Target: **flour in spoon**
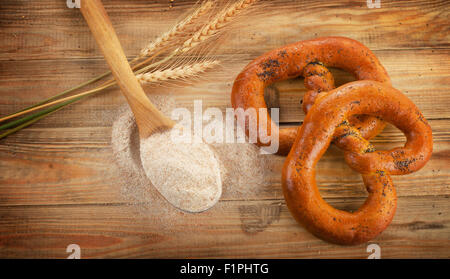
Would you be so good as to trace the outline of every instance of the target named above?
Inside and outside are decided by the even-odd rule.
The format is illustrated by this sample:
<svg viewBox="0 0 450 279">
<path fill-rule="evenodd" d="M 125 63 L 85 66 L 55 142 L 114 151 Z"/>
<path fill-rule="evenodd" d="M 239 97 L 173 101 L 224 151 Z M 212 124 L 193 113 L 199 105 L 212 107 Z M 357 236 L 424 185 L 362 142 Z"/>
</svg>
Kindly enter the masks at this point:
<svg viewBox="0 0 450 279">
<path fill-rule="evenodd" d="M 218 202 L 222 192 L 222 185 L 219 164 L 211 148 L 206 144 L 202 142 L 185 143 L 173 142 L 171 138 L 172 129 L 161 133 L 156 133 L 146 139 L 141 139 L 140 151 L 142 164 L 146 174 L 152 183 L 165 198 L 174 206 L 182 210 L 190 212 L 200 212 L 208 209 Z"/>
</svg>

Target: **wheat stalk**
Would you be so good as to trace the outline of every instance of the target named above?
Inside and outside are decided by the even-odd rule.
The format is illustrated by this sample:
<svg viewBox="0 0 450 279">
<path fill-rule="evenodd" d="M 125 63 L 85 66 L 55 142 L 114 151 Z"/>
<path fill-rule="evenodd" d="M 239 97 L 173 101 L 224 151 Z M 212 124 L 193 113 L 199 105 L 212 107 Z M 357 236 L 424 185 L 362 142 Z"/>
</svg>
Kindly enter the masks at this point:
<svg viewBox="0 0 450 279">
<path fill-rule="evenodd" d="M 216 60 L 212 61 L 206 61 L 193 64 L 189 65 L 185 65 L 169 69 L 163 70 L 159 70 L 149 73 L 142 74 L 136 75 L 138 81 L 142 84 L 169 80 L 182 79 L 187 78 L 194 77 L 219 64 L 220 62 Z"/>
<path fill-rule="evenodd" d="M 220 13 L 210 22 L 204 26 L 198 31 L 189 39 L 185 41 L 181 47 L 175 50 L 175 53 L 184 53 L 186 52 L 215 35 L 227 24 L 230 22 L 241 12 L 259 0 L 241 0 L 230 6 L 228 9 L 227 9 Z"/>
<path fill-rule="evenodd" d="M 220 62 L 216 60 L 212 61 L 206 61 L 163 70 L 159 70 L 149 73 L 135 75 L 141 84 L 171 80 L 183 79 L 195 77 L 209 69 L 219 64 Z M 43 104 L 18 112 L 12 115 L 0 119 L 0 122 L 38 110 L 65 102 L 65 103 L 69 104 L 84 97 L 97 93 L 114 85 L 115 85 L 115 82 L 107 82 L 102 86 L 84 92 Z M 1 130 L 6 129 L 3 125 Z"/>
<path fill-rule="evenodd" d="M 189 16 L 177 24 L 170 30 L 165 33 L 159 37 L 153 42 L 149 43 L 145 48 L 140 51 L 140 57 L 148 56 L 153 53 L 158 49 L 168 44 L 172 40 L 179 35 L 187 31 L 188 27 L 195 23 L 198 19 L 205 14 L 211 9 L 213 5 L 213 1 L 206 1 L 196 10 Z"/>
<path fill-rule="evenodd" d="M 214 0 L 206 0 L 194 13 L 189 16 L 153 42 L 146 46 L 135 59 L 129 63 L 134 63 L 144 56 L 150 56 L 144 61 L 132 67 L 141 83 L 155 82 L 176 79 L 181 79 L 193 77 L 219 64 L 219 61 L 206 61 L 199 63 L 186 65 L 186 61 L 183 62 L 184 66 L 173 67 L 163 70 L 157 70 L 150 73 L 145 73 L 151 69 L 155 69 L 180 54 L 187 52 L 191 49 L 223 31 L 224 27 L 246 8 L 254 4 L 257 0 L 242 0 L 238 1 L 222 11 L 208 23 L 194 33 L 192 26 L 198 24 L 198 19 L 210 11 L 213 5 Z M 7 123 L 0 126 L 0 130 L 11 129 L 0 136 L 0 139 L 20 130 L 53 113 L 72 103 L 99 92 L 114 85 L 114 81 L 110 80 L 95 88 L 69 97 L 57 99 L 80 88 L 95 82 L 110 74 L 110 72 L 106 72 L 98 77 L 73 88 L 65 91 L 28 108 L 2 118 L 0 118 L 0 122 L 37 110 L 52 106 L 49 108 Z M 169 54 L 166 58 L 151 64 L 152 59 L 165 51 L 168 44 L 174 42 L 176 38 L 190 35 L 193 32 L 193 36 Z"/>
</svg>

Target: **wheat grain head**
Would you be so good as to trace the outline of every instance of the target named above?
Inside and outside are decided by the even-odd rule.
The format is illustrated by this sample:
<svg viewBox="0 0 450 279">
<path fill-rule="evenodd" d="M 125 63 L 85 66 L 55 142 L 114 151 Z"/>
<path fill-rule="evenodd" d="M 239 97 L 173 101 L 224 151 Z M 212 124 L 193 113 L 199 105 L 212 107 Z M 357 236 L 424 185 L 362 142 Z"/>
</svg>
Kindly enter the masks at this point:
<svg viewBox="0 0 450 279">
<path fill-rule="evenodd" d="M 205 72 L 207 70 L 219 65 L 220 62 L 216 60 L 210 61 L 205 61 L 188 65 L 179 66 L 179 67 L 170 68 L 163 70 L 159 70 L 149 73 L 140 74 L 136 76 L 138 80 L 141 84 L 151 83 L 170 80 L 175 80 L 191 78 L 196 77 L 200 74 Z"/>
<path fill-rule="evenodd" d="M 175 50 L 175 53 L 184 53 L 190 50 L 196 46 L 219 33 L 221 29 L 225 27 L 229 23 L 238 15 L 244 10 L 258 1 L 259 0 L 240 0 L 221 12 L 211 21 L 205 25 L 198 31 L 189 39 L 184 42 L 182 46 Z"/>
<path fill-rule="evenodd" d="M 191 14 L 183 20 L 177 24 L 171 29 L 159 37 L 154 41 L 150 43 L 144 48 L 141 51 L 139 56 L 142 57 L 148 56 L 163 47 L 170 43 L 173 39 L 187 31 L 190 26 L 196 23 L 198 19 L 204 15 L 209 11 L 210 11 L 213 6 L 213 1 L 208 0 L 199 7 Z"/>
</svg>

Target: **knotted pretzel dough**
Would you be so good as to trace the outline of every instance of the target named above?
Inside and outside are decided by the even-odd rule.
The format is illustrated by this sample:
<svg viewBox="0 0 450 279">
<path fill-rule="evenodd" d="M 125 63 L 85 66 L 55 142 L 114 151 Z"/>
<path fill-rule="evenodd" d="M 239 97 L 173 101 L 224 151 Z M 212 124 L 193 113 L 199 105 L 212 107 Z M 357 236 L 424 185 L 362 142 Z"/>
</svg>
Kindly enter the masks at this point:
<svg viewBox="0 0 450 279">
<path fill-rule="evenodd" d="M 328 91 L 334 88 L 334 81 L 332 76 L 325 67 L 336 67 L 347 71 L 355 76 L 359 80 L 373 80 L 390 85 L 390 80 L 386 71 L 373 53 L 366 47 L 357 41 L 343 37 L 325 37 L 311 40 L 297 42 L 266 53 L 253 61 L 238 75 L 233 86 L 231 99 L 233 107 L 246 109 L 251 108 L 256 108 L 257 118 L 259 124 L 259 108 L 267 108 L 264 98 L 264 88 L 272 83 L 299 76 L 305 76 L 305 87 L 310 90 L 304 95 L 304 107 L 305 113 L 313 103 L 318 94 L 323 91 Z M 268 115 L 268 122 L 259 127 L 258 132 L 265 131 L 270 138 L 279 135 L 279 147 L 278 154 L 287 155 L 294 141 L 297 130 L 296 127 L 279 129 L 275 127 L 272 132 L 270 123 L 272 118 Z M 352 125 L 359 128 L 364 138 L 369 139 L 378 134 L 386 124 L 378 118 L 361 116 L 352 117 L 349 121 Z M 270 142 L 261 141 L 262 136 L 258 136 L 258 146 L 269 146 Z M 246 134 L 249 134 L 249 126 L 245 125 Z"/>
<path fill-rule="evenodd" d="M 357 81 L 342 86 L 319 96 L 307 114 L 283 167 L 282 176 L 283 190 L 287 205 L 295 219 L 312 233 L 323 239 L 334 243 L 350 245 L 366 242 L 381 233 L 390 223 L 394 215 L 396 207 L 396 195 L 389 174 L 403 174 L 416 171 L 425 165 L 432 153 L 432 133 L 430 127 L 420 111 L 404 94 L 389 86 L 373 81 Z M 315 179 L 315 166 L 336 135 L 346 139 L 346 145 L 341 146 L 345 151 L 346 160 L 350 166 L 361 173 L 369 195 L 362 207 L 352 213 L 335 209 L 321 198 Z M 404 147 L 385 151 L 376 151 L 371 144 L 360 135 L 357 129 L 348 126 L 349 116 L 362 114 L 382 117 L 386 121 L 392 123 L 406 135 L 407 141 Z"/>
</svg>

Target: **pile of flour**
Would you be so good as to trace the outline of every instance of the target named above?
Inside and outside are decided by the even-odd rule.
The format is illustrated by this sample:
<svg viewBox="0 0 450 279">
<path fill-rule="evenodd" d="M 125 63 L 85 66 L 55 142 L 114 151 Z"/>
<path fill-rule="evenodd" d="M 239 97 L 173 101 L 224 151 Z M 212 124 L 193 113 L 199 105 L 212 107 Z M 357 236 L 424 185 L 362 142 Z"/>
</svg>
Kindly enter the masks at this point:
<svg viewBox="0 0 450 279">
<path fill-rule="evenodd" d="M 180 127 L 175 126 L 173 129 L 155 133 L 149 137 L 141 141 L 140 145 L 141 161 L 147 176 L 160 193 L 173 205 L 178 208 L 185 211 L 194 213 L 204 211 L 215 205 L 221 196 L 222 190 L 221 176 L 218 161 L 211 147 L 200 139 L 196 142 L 188 143 L 178 142 L 174 142 L 171 137 L 172 132 L 179 132 Z"/>
</svg>

